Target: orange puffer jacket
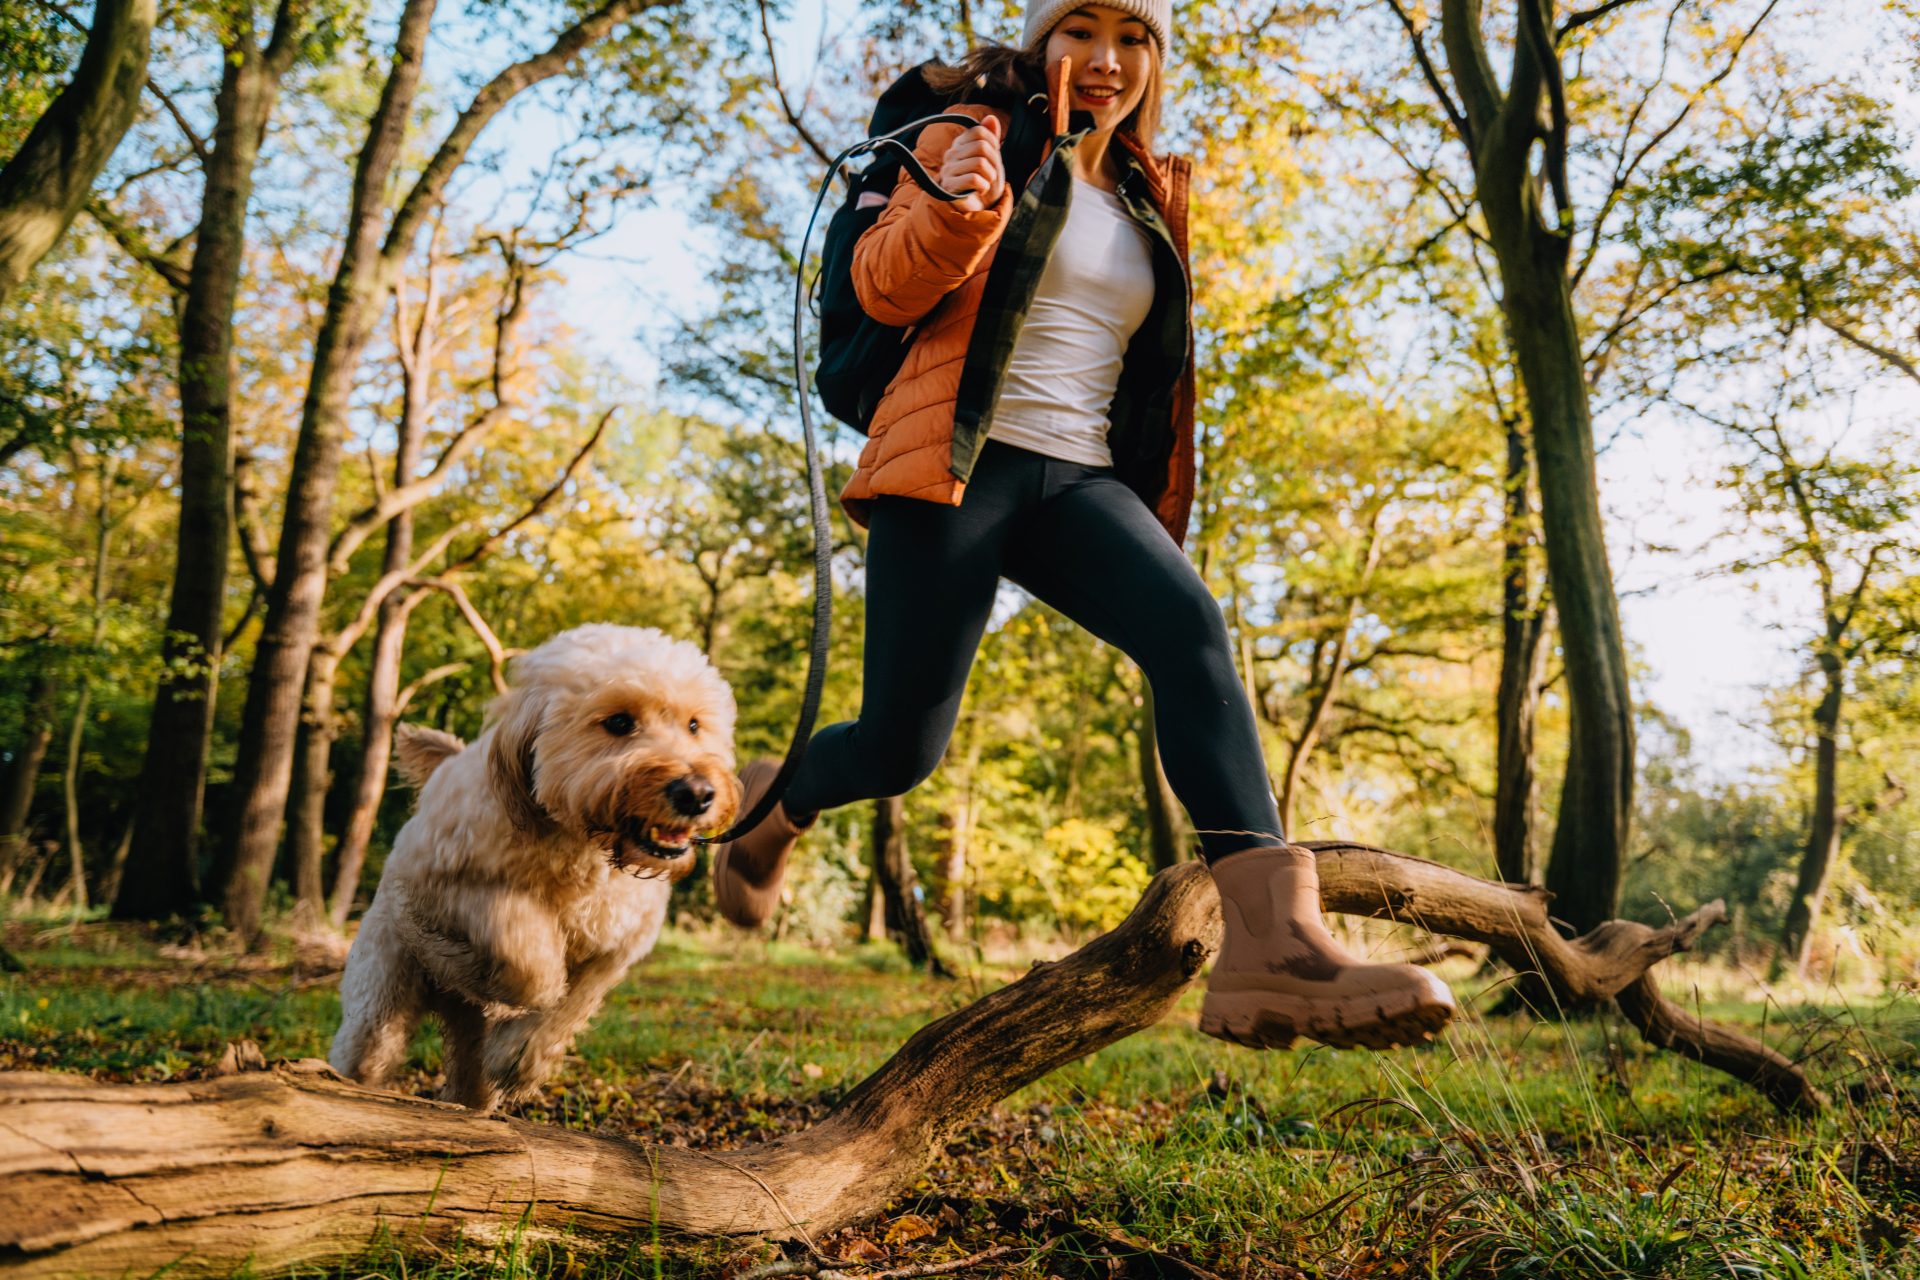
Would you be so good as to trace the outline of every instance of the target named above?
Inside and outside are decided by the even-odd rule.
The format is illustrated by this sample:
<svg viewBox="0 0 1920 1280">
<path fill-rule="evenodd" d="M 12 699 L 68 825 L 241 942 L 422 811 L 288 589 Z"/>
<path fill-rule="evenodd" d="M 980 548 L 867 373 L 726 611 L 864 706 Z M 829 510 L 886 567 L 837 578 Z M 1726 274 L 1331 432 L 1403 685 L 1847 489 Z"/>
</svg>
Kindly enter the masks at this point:
<svg viewBox="0 0 1920 1280">
<path fill-rule="evenodd" d="M 882 216 L 857 242 L 852 264 L 854 288 L 865 312 L 884 324 L 908 328 L 911 346 L 875 412 L 855 473 L 841 495 L 842 507 L 864 528 L 872 498 L 893 494 L 959 505 L 975 456 L 985 437 L 1010 341 L 996 336 L 999 349 L 982 358 L 973 341 L 993 265 L 1017 204 L 1010 182 L 995 206 L 965 213 L 927 195 L 903 172 Z M 1173 356 L 1178 375 L 1157 392 L 1151 419 L 1139 428 L 1152 439 L 1133 442 L 1124 461 L 1116 448 L 1115 469 L 1148 503 L 1176 541 L 1183 541 L 1194 490 L 1193 431 L 1194 387 L 1186 228 L 1188 163 L 1181 157 L 1153 158 L 1127 133 L 1114 136 L 1143 178 L 1150 207 L 1140 206 L 1179 261 L 1170 281 L 1178 309 L 1162 327 L 1182 349 Z M 1066 58 L 1047 71 L 1053 140 L 1045 154 L 1078 140 L 1068 135 Z M 915 154 L 928 171 L 938 175 L 945 152 L 964 130 L 944 123 L 923 129 Z M 987 421 L 955 423 L 964 369 L 992 380 L 985 395 Z M 1008 137 L 1009 114 L 997 107 L 965 104 L 945 108 L 980 120 L 996 115 Z M 1114 413 L 1118 425 L 1120 402 L 1130 384 L 1124 371 Z M 1039 188 L 1049 169 L 1044 160 L 1028 191 Z M 1043 260 L 1026 274 L 1032 288 Z M 1065 186 L 1065 176 L 1056 174 L 1051 190 Z M 1053 235 L 1065 212 L 1057 207 Z"/>
</svg>

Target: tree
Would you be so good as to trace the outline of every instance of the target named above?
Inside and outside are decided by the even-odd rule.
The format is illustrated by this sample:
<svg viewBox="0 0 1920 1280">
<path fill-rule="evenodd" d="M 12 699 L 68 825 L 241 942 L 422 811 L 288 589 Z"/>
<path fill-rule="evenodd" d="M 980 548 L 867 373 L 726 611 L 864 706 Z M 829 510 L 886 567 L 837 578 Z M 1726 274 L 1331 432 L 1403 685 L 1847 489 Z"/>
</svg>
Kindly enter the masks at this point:
<svg viewBox="0 0 1920 1280">
<path fill-rule="evenodd" d="M 1810 572 L 1819 606 L 1807 658 L 1818 688 L 1806 718 L 1813 769 L 1805 845 L 1781 934 L 1783 959 L 1797 972 L 1804 968 L 1819 913 L 1851 820 L 1899 802 L 1905 789 L 1891 777 L 1872 777 L 1870 797 L 1844 799 L 1842 748 L 1858 674 L 1908 643 L 1911 621 L 1896 605 L 1920 555 L 1920 470 L 1909 459 L 1913 393 L 1920 385 L 1920 359 L 1907 336 L 1920 309 L 1913 271 L 1920 262 L 1920 177 L 1910 167 L 1892 106 L 1845 80 L 1818 84 L 1794 59 L 1777 58 L 1752 90 L 1767 110 L 1760 125 L 1735 115 L 1718 147 L 1685 160 L 1628 194 L 1629 209 L 1653 285 L 1677 295 L 1662 326 L 1622 347 L 1623 366 L 1651 393 L 1714 425 L 1736 452 L 1723 480 L 1740 516 L 1765 549 L 1736 557 L 1729 568 L 1743 574 L 1787 564 Z M 1851 403 L 1891 392 L 1897 406 L 1886 420 Z"/>
<path fill-rule="evenodd" d="M 256 939 L 289 793 L 300 712 L 326 584 L 333 508 L 344 434 L 360 359 L 386 297 L 422 226 L 442 202 L 449 182 L 485 126 L 521 91 L 561 73 L 585 50 L 637 14 L 672 0 L 609 0 L 560 32 L 544 50 L 503 68 L 478 91 L 450 128 L 389 218 L 385 196 L 401 152 L 421 76 L 436 0 L 408 0 L 399 18 L 392 65 L 356 166 L 344 246 L 315 348 L 261 637 L 256 648 L 241 731 L 232 812 L 212 890 L 229 925 L 250 942 Z"/>
<path fill-rule="evenodd" d="M 199 844 L 207 769 L 224 644 L 233 480 L 232 375 L 235 300 L 247 246 L 246 225 L 259 151 L 283 81 L 306 39 L 309 0 L 278 0 L 269 37 L 259 43 L 253 3 L 238 5 L 222 26 L 221 71 L 211 146 L 202 157 L 203 183 L 191 262 L 185 276 L 179 328 L 180 506 L 173 579 L 154 706 L 136 803 L 134 845 L 112 909 L 116 919 L 158 919 L 190 913 L 199 897 Z M 155 269 L 172 278 L 163 261 Z"/>
<path fill-rule="evenodd" d="M 65 232 L 137 114 L 141 93 L 146 83 L 150 40 L 156 14 L 155 0 L 96 0 L 92 24 L 72 80 L 52 101 L 0 172 L 0 307 Z"/>
</svg>

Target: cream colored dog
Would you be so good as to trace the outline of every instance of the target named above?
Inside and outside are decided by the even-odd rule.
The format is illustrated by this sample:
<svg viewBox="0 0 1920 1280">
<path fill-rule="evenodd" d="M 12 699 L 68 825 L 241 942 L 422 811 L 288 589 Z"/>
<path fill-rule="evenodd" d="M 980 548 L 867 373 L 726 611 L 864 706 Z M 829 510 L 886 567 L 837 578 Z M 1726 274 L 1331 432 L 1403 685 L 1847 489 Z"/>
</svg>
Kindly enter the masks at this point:
<svg viewBox="0 0 1920 1280">
<path fill-rule="evenodd" d="M 400 832 L 348 958 L 341 986 L 343 1020 L 329 1055 L 335 1069 L 367 1085 L 382 1086 L 396 1073 L 420 1018 L 435 1014 L 444 1025 L 446 1080 L 442 1096 L 484 1111 L 537 1089 L 610 989 L 655 945 L 672 883 L 692 870 L 694 831 L 717 832 L 732 823 L 740 800 L 732 743 L 736 707 L 730 690 L 696 647 L 655 630 L 597 624 L 566 631 L 516 660 L 514 686 L 470 751 L 453 735 L 406 725 L 397 741 L 400 771 L 421 787 L 416 811 Z"/>
</svg>

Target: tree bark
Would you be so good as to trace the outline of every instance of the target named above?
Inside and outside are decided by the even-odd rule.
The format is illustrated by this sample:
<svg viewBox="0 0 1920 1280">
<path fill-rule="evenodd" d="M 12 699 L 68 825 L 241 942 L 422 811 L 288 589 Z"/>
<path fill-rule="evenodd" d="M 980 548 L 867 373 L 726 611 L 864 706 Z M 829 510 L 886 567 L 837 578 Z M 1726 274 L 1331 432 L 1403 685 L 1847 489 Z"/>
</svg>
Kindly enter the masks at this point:
<svg viewBox="0 0 1920 1280">
<path fill-rule="evenodd" d="M 287 859 L 292 872 L 296 916 L 303 925 L 316 925 L 328 917 L 323 875 L 325 820 L 325 802 L 332 781 L 331 752 L 339 731 L 335 702 L 339 656 L 324 644 L 315 647 L 310 658 L 307 686 L 296 745 L 288 817 Z"/>
<path fill-rule="evenodd" d="M 96 0 L 93 19 L 75 76 L 48 107 L 13 157 L 0 170 L 0 307 L 57 242 L 88 197 L 93 184 L 136 117 L 147 74 L 151 32 L 156 16 L 155 0 Z"/>
<path fill-rule="evenodd" d="M 229 1274 L 244 1262 L 260 1273 L 353 1257 L 382 1229 L 415 1247 L 452 1238 L 610 1238 L 759 1237 L 809 1240 L 870 1215 L 911 1183 L 954 1134 L 984 1108 L 1055 1069 L 1163 1019 L 1219 947 L 1219 900 L 1205 867 L 1189 863 L 1161 873 L 1116 931 L 923 1028 L 811 1130 L 734 1152 L 700 1152 L 474 1114 L 458 1107 L 355 1088 L 313 1062 L 181 1085 L 104 1085 L 62 1075 L 0 1074 L 0 1193 L 18 1208 L 0 1221 L 0 1253 L 18 1277 L 148 1273 L 165 1264 L 179 1276 Z M 1317 844 L 1327 909 L 1418 920 L 1445 933 L 1487 942 L 1570 996 L 1618 998 L 1624 1014 L 1653 1041 L 1749 1081 L 1785 1110 L 1815 1111 L 1822 1103 L 1796 1065 L 1747 1037 L 1697 1019 L 1662 996 L 1648 971 L 1724 916 L 1717 902 L 1661 929 L 1615 920 L 1572 942 L 1550 927 L 1540 890 L 1485 882 L 1448 868 L 1365 846 Z"/>
<path fill-rule="evenodd" d="M 1496 865 L 1501 878 L 1509 883 L 1537 883 L 1534 832 L 1536 817 L 1535 734 L 1539 689 L 1545 655 L 1543 640 L 1547 630 L 1547 606 L 1535 591 L 1530 553 L 1534 542 L 1530 490 L 1532 479 L 1527 438 L 1516 420 L 1507 423 L 1506 516 L 1502 552 L 1502 648 L 1496 703 L 1496 790 L 1493 834 Z"/>
<path fill-rule="evenodd" d="M 57 681 L 43 670 L 35 672 L 29 690 L 23 730 L 23 742 L 8 773 L 5 792 L 0 797 L 0 896 L 7 895 L 25 857 L 27 824 L 43 765 L 53 734 L 58 691 Z"/>
<path fill-rule="evenodd" d="M 934 946 L 905 837 L 904 798 L 899 796 L 875 800 L 871 833 L 873 865 L 883 897 L 887 930 L 898 936 L 909 961 L 915 968 L 925 968 L 937 976 L 951 977 Z"/>
<path fill-rule="evenodd" d="M 1155 871 L 1164 870 L 1190 858 L 1193 852 L 1185 844 L 1184 824 L 1180 819 L 1180 807 L 1167 780 L 1157 746 L 1156 710 L 1150 683 L 1143 678 L 1139 719 L 1136 726 L 1137 757 L 1145 801 L 1150 851 Z"/>
<path fill-rule="evenodd" d="M 1782 933 L 1782 957 L 1796 974 L 1804 973 L 1814 929 L 1841 846 L 1843 827 L 1838 799 L 1838 740 L 1844 704 L 1844 671 L 1832 640 L 1818 657 L 1824 684 L 1823 695 L 1814 712 L 1815 786 L 1807 840 Z"/>
<path fill-rule="evenodd" d="M 237 7 L 225 49 L 211 150 L 206 160 L 200 216 L 179 328 L 179 384 L 182 412 L 180 513 L 173 580 L 157 690 L 135 804 L 134 848 L 111 914 L 118 920 L 154 920 L 188 914 L 199 897 L 199 847 L 207 768 L 224 643 L 224 613 L 232 535 L 234 448 L 231 427 L 232 332 L 237 286 L 245 261 L 247 214 L 261 142 L 300 39 L 301 16 L 295 0 L 282 0 L 267 47 L 256 48 L 251 3 Z"/>
<path fill-rule="evenodd" d="M 1478 199 L 1498 266 L 1507 333 L 1527 398 L 1540 481 L 1543 534 L 1566 671 L 1572 736 L 1546 882 L 1556 896 L 1556 914 L 1579 932 L 1611 917 L 1617 899 L 1630 818 L 1634 760 L 1634 729 L 1623 633 L 1607 555 L 1596 479 L 1588 389 L 1569 272 L 1572 218 L 1564 183 L 1567 149 L 1565 105 L 1549 4 L 1522 3 L 1511 76 L 1504 94 L 1494 80 L 1481 32 L 1482 10 L 1474 0 L 1442 0 L 1442 33 L 1449 72 L 1460 94 L 1462 114 L 1455 121 L 1474 163 Z M 1551 186 L 1559 209 L 1549 222 L 1542 195 Z M 1530 162 L 1536 142 L 1542 144 L 1543 181 Z M 1542 124 L 1543 98 L 1552 113 Z"/>
</svg>

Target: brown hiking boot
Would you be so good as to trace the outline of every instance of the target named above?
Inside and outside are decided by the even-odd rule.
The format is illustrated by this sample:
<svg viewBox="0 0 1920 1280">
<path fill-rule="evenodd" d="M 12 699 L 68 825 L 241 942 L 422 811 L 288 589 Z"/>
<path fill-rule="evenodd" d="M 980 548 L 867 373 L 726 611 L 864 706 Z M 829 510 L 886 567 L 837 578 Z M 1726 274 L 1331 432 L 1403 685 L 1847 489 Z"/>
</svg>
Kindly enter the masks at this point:
<svg viewBox="0 0 1920 1280">
<path fill-rule="evenodd" d="M 1225 938 L 1211 973 L 1199 1025 L 1205 1034 L 1255 1048 L 1286 1048 L 1300 1035 L 1334 1047 L 1382 1049 L 1428 1041 L 1452 1018 L 1456 1004 L 1447 986 L 1425 969 L 1409 964 L 1372 964 L 1353 957 L 1327 931 L 1322 921 L 1316 856 L 1311 850 L 1290 846 L 1247 849 L 1222 858 L 1210 867 L 1221 899 Z"/>
<path fill-rule="evenodd" d="M 809 815 L 803 823 L 790 819 L 782 803 L 777 802 L 767 816 L 754 828 L 736 840 L 714 847 L 712 873 L 715 901 L 725 918 L 745 928 L 756 928 L 770 918 L 779 897 L 787 861 L 800 836 L 811 827 L 817 815 Z M 770 757 L 750 762 L 739 774 L 742 790 L 739 813 L 748 814 L 773 783 L 781 764 Z"/>
</svg>

